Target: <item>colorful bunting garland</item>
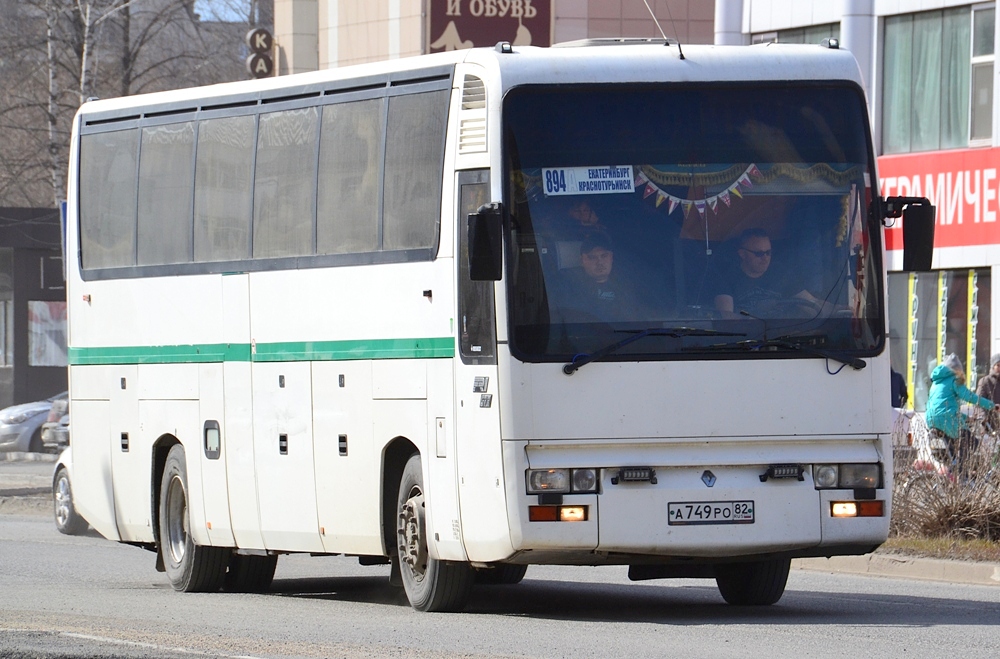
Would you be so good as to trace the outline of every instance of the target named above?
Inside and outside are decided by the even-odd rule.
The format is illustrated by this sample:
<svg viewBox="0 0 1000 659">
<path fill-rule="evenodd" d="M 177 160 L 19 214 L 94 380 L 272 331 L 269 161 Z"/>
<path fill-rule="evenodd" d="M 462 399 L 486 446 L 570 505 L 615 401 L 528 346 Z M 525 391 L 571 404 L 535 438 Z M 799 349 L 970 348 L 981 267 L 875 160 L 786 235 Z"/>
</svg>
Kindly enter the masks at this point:
<svg viewBox="0 0 1000 659">
<path fill-rule="evenodd" d="M 688 216 L 692 208 L 696 209 L 700 216 L 705 217 L 707 208 L 717 215 L 719 199 L 729 208 L 734 194 L 738 199 L 743 197 L 741 190 L 751 190 L 754 185 L 750 177 L 759 178 L 761 173 L 755 164 L 750 164 L 743 173 L 738 176 L 735 182 L 722 191 L 714 195 L 701 199 L 690 200 L 677 197 L 665 192 L 660 188 L 644 173 L 637 169 L 635 184 L 636 189 L 643 187 L 643 195 L 644 199 L 656 194 L 656 207 L 660 207 L 664 200 L 668 202 L 667 213 L 671 215 L 678 206 L 682 207 L 684 216 Z"/>
</svg>

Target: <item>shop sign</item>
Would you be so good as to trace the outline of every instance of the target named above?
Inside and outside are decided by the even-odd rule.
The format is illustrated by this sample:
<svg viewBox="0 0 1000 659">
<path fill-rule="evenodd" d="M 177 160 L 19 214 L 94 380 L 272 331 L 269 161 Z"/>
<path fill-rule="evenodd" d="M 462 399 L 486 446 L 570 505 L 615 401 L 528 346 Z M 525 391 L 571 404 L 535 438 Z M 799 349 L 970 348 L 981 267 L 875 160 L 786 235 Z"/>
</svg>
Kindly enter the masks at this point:
<svg viewBox="0 0 1000 659">
<path fill-rule="evenodd" d="M 551 42 L 551 0 L 430 0 L 428 52 L 438 52 L 477 47 L 492 46 L 505 40 L 515 46 L 549 46 Z"/>
<path fill-rule="evenodd" d="M 979 148 L 885 156 L 878 159 L 881 196 L 906 196 L 927 197 L 937 208 L 937 222 L 935 232 L 935 247 L 975 246 L 1000 243 L 1000 228 L 998 224 L 998 211 L 1000 207 L 1000 148 Z M 886 249 L 902 249 L 901 222 L 897 221 L 896 226 L 886 231 Z"/>
</svg>

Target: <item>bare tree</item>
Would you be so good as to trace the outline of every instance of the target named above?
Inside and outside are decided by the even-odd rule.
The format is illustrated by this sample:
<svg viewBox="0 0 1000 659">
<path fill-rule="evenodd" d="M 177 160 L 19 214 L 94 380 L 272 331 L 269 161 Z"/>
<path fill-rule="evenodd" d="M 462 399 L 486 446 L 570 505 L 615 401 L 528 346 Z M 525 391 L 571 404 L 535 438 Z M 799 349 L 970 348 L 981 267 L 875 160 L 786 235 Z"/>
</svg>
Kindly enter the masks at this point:
<svg viewBox="0 0 1000 659">
<path fill-rule="evenodd" d="M 0 90 L 0 129 L 5 137 L 0 143 L 0 206 L 47 206 L 64 198 L 69 136 L 75 111 L 91 96 L 107 97 L 133 94 L 244 78 L 242 37 L 249 28 L 257 3 L 270 0 L 202 0 L 197 7 L 206 10 L 206 20 L 197 13 L 195 0 L 0 0 L 0 74 L 6 83 Z"/>
</svg>

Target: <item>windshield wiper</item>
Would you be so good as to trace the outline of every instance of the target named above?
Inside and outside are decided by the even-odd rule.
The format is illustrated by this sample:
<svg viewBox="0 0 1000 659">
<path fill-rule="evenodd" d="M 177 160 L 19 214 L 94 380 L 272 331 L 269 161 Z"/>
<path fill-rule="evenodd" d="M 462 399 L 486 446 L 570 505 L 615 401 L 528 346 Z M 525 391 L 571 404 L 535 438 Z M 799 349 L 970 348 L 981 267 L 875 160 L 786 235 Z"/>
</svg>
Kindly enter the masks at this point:
<svg viewBox="0 0 1000 659">
<path fill-rule="evenodd" d="M 797 351 L 835 361 L 851 367 L 856 370 L 860 370 L 866 367 L 867 363 L 860 358 L 842 355 L 802 342 L 817 338 L 806 336 L 782 336 L 777 338 L 767 339 L 755 339 L 705 346 L 699 349 L 718 350 L 736 350 L 755 351 L 770 348 L 777 348 Z"/>
<path fill-rule="evenodd" d="M 685 327 L 675 327 L 669 328 L 655 327 L 642 330 L 616 330 L 616 332 L 630 333 L 632 335 L 602 348 L 590 354 L 577 355 L 572 361 L 564 365 L 563 370 L 565 374 L 571 375 L 582 366 L 611 354 L 629 344 L 649 336 L 664 336 L 674 338 L 709 336 L 746 336 L 746 333 L 728 332 L 714 330 Z"/>
</svg>

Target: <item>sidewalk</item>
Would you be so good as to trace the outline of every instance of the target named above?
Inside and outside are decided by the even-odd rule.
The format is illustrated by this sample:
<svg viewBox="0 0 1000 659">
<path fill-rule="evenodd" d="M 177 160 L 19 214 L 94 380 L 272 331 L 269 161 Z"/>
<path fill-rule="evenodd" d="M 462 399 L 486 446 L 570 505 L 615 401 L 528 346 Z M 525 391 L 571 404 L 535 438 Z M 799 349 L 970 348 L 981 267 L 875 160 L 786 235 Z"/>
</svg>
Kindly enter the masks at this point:
<svg viewBox="0 0 1000 659">
<path fill-rule="evenodd" d="M 797 559 L 793 561 L 793 568 L 822 572 L 869 575 L 903 579 L 911 579 L 980 585 L 1000 586 L 1000 564 L 948 560 L 916 557 L 897 554 L 884 554 L 877 553 L 860 556 L 843 556 L 828 558 L 817 558 Z"/>
</svg>

